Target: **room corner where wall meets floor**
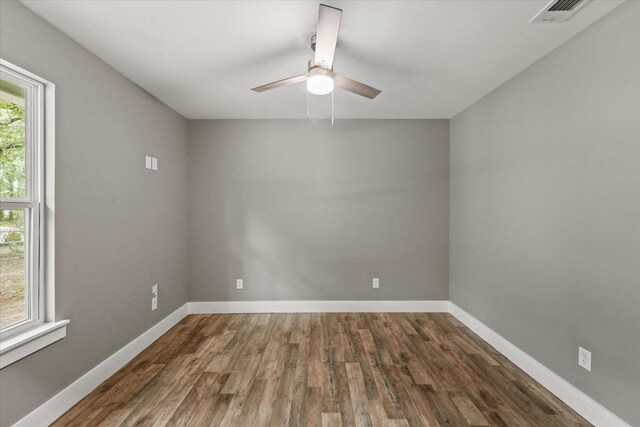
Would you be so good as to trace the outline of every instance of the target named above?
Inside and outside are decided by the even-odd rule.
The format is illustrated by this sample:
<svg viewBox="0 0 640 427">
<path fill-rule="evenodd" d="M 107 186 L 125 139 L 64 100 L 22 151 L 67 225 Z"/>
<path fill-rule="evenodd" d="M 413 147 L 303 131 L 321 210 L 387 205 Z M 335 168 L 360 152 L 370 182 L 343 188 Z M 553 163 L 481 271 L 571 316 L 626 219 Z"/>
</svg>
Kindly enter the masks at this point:
<svg viewBox="0 0 640 427">
<path fill-rule="evenodd" d="M 145 410 L 130 410 L 140 405 L 144 409 L 146 404 L 171 398 L 173 402 L 162 406 L 166 414 L 175 422 L 192 418 L 188 408 L 194 405 L 192 393 L 185 394 L 193 385 L 176 383 L 174 392 L 185 398 L 176 400 L 160 388 L 153 387 L 135 399 L 139 375 L 154 384 L 154 376 L 161 379 L 181 364 L 167 363 L 167 357 L 197 355 L 202 369 L 209 365 L 203 376 L 215 376 L 219 371 L 222 379 L 227 378 L 223 361 L 229 359 L 225 354 L 230 351 L 244 351 L 244 347 L 256 345 L 257 349 L 246 353 L 269 359 L 268 341 L 272 350 L 275 337 L 262 342 L 249 339 L 234 343 L 227 332 L 237 332 L 237 328 L 257 329 L 280 335 L 297 348 L 331 349 L 329 334 L 339 333 L 342 344 L 350 341 L 355 330 L 351 326 L 355 320 L 363 337 L 372 332 L 379 349 L 373 349 L 371 341 L 362 342 L 376 358 L 392 357 L 384 347 L 395 344 L 385 335 L 397 325 L 402 333 L 394 339 L 422 339 L 443 354 L 431 353 L 425 366 L 421 353 L 407 354 L 412 375 L 419 375 L 417 384 L 430 384 L 435 387 L 459 387 L 459 381 L 465 382 L 464 393 L 468 393 L 468 377 L 433 371 L 429 366 L 452 362 L 451 357 L 440 358 L 453 350 L 462 356 L 457 362 L 456 373 L 475 356 L 486 362 L 484 369 L 500 365 L 510 372 L 506 381 L 493 377 L 492 388 L 499 390 L 511 383 L 514 375 L 525 383 L 530 381 L 525 372 L 562 400 L 557 399 L 537 385 L 531 388 L 533 395 L 523 397 L 537 402 L 522 406 L 521 397 L 513 400 L 492 392 L 492 405 L 498 405 L 493 413 L 486 408 L 480 414 L 471 401 L 467 402 L 459 392 L 452 392 L 457 402 L 465 403 L 463 413 L 477 424 L 486 425 L 485 416 L 492 420 L 526 417 L 535 417 L 537 425 L 564 423 L 583 425 L 588 421 L 597 426 L 628 427 L 626 423 L 465 311 L 448 301 L 228 301 L 224 302 L 192 302 L 184 305 L 18 422 L 14 427 L 65 425 L 82 420 L 94 423 L 111 423 L 126 417 L 125 422 L 131 422 L 146 414 Z M 424 407 L 420 393 L 411 397 L 421 416 L 444 420 L 458 417 L 454 413 L 442 412 L 434 415 Z M 233 417 L 233 412 L 212 402 L 209 412 L 210 417 Z M 298 363 L 310 372 L 325 365 L 307 360 L 304 350 Z M 245 393 L 232 393 L 227 396 L 241 403 L 247 397 Z M 245 368 L 248 384 L 262 380 L 253 379 L 254 370 Z M 152 376 L 139 372 L 155 360 Z M 268 417 L 278 417 L 272 407 L 259 412 Z M 107 397 L 119 395 L 119 405 L 114 408 Z M 229 321 L 234 331 L 223 332 L 221 325 Z M 421 424 L 408 412 L 404 412 L 411 424 Z M 383 370 L 377 374 L 387 378 L 395 372 Z M 514 370 L 507 358 L 524 371 Z M 347 424 L 351 415 L 344 413 L 343 418 Z M 156 417 L 162 414 L 156 411 L 146 416 Z M 318 337 L 313 337 L 321 329 L 327 329 Z M 516 412 L 505 412 L 504 404 Z M 192 336 L 196 345 L 183 337 Z M 281 381 L 284 385 L 289 377 L 285 375 Z M 224 384 L 229 393 L 233 386 Z M 264 366 L 277 366 L 265 361 Z"/>
</svg>

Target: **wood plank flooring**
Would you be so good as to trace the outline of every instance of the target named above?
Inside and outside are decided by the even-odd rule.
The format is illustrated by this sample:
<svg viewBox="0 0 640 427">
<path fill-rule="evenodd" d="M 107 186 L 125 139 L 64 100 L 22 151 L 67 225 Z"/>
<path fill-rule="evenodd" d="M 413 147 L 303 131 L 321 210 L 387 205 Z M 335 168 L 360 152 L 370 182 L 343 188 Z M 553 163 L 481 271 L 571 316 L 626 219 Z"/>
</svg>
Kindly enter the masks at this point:
<svg viewBox="0 0 640 427">
<path fill-rule="evenodd" d="M 266 314 L 192 315 L 187 317 L 56 421 L 54 426 L 276 426 L 580 426 L 591 425 L 449 314 L 399 313 L 316 313 L 310 314 Z"/>
</svg>

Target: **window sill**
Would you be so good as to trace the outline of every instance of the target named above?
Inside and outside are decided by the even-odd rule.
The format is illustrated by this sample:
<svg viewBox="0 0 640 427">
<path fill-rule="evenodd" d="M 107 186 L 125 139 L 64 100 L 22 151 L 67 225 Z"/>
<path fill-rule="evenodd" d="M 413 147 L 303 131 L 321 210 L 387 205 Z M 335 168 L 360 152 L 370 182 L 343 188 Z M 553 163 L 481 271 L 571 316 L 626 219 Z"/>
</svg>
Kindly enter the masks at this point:
<svg viewBox="0 0 640 427">
<path fill-rule="evenodd" d="M 5 367 L 45 347 L 65 337 L 66 335 L 66 326 L 70 320 L 62 320 L 55 322 L 48 322 L 27 331 L 16 336 L 3 340 L 0 344 L 0 369 Z"/>
</svg>

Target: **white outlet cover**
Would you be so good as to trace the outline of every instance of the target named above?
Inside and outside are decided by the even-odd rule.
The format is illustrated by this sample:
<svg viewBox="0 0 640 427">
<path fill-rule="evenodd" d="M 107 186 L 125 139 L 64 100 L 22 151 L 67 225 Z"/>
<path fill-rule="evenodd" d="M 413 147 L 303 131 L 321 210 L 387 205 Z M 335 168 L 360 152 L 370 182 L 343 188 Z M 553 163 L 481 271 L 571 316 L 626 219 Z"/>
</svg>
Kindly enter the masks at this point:
<svg viewBox="0 0 640 427">
<path fill-rule="evenodd" d="M 589 371 L 591 371 L 591 352 L 579 346 L 578 364 L 582 367 Z"/>
<path fill-rule="evenodd" d="M 237 279 L 236 284 L 236 289 L 243 289 L 243 279 Z"/>
<path fill-rule="evenodd" d="M 152 300 L 152 311 L 156 310 L 158 306 L 158 299 L 157 297 L 153 297 Z"/>
<path fill-rule="evenodd" d="M 379 288 L 380 284 L 380 282 L 379 278 L 373 278 L 372 284 L 375 289 Z"/>
<path fill-rule="evenodd" d="M 153 296 L 157 296 L 158 294 L 158 284 L 156 284 L 152 286 L 152 294 Z"/>
<path fill-rule="evenodd" d="M 152 160 L 151 156 L 147 156 L 149 155 L 145 156 L 145 165 L 146 169 L 151 169 L 152 167 Z"/>
<path fill-rule="evenodd" d="M 158 169 L 158 159 L 154 157 L 152 157 L 152 167 L 151 165 L 152 170 L 157 171 Z"/>
</svg>

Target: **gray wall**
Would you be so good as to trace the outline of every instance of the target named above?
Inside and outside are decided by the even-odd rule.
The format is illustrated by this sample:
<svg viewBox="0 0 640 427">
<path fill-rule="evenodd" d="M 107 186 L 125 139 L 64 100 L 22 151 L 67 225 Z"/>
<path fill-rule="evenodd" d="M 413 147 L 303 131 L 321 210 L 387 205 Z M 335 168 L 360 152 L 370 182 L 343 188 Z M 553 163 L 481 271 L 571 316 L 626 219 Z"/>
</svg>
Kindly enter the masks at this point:
<svg viewBox="0 0 640 427">
<path fill-rule="evenodd" d="M 6 427 L 31 411 L 170 313 L 186 301 L 187 217 L 182 211 L 187 202 L 188 126 L 186 120 L 18 3 L 3 1 L 0 6 L 0 54 L 2 58 L 56 83 L 56 220 L 56 318 L 71 320 L 66 338 L 0 371 L 0 425 Z M 153 313 L 150 309 L 151 286 L 157 282 L 160 288 L 160 308 Z M 159 172 L 153 173 L 143 168 L 145 153 L 159 157 Z"/>
<path fill-rule="evenodd" d="M 205 120 L 190 122 L 190 287 L 190 298 L 195 301 L 253 300 L 448 299 L 448 120 L 359 120 L 339 121 L 332 127 L 329 121 L 285 120 L 280 121 Z M 371 283 L 373 277 L 381 278 L 381 288 L 373 291 Z M 235 290 L 235 279 L 243 277 L 245 290 Z"/>
<path fill-rule="evenodd" d="M 632 425 L 640 425 L 640 211 L 640 2 L 627 2 L 458 116 L 451 121 L 450 299 Z M 593 371 L 589 373 L 577 364 L 578 344 L 593 352 Z"/>
</svg>

